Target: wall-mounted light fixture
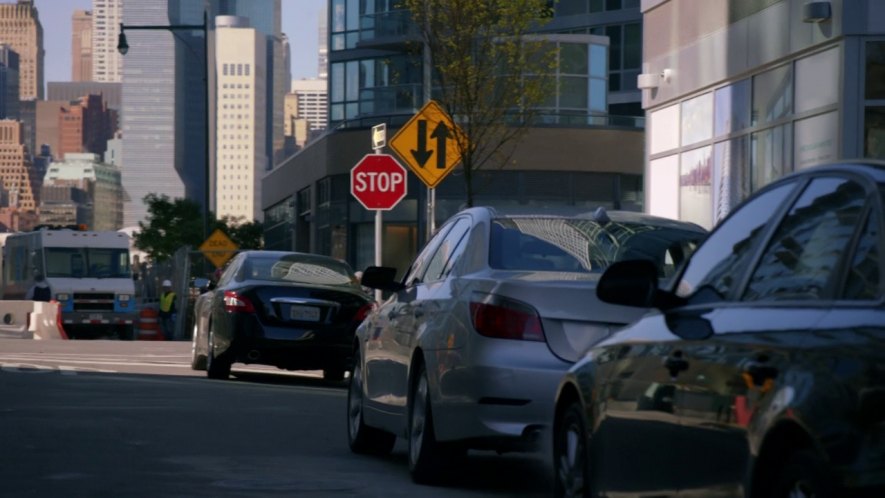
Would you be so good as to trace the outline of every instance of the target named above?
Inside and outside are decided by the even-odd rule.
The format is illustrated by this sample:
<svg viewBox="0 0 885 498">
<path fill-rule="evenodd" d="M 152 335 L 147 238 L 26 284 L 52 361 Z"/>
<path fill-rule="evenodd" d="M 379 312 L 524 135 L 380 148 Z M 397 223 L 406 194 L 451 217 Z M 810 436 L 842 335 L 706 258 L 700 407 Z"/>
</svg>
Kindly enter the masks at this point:
<svg viewBox="0 0 885 498">
<path fill-rule="evenodd" d="M 669 83 L 672 76 L 672 69 L 665 69 L 659 73 L 645 73 L 637 75 L 637 87 L 640 89 L 653 89 L 658 87 L 663 83 Z"/>
<path fill-rule="evenodd" d="M 830 19 L 832 15 L 832 10 L 830 1 L 825 0 L 808 2 L 803 5 L 803 22 L 810 23 L 818 23 L 826 21 Z"/>
</svg>

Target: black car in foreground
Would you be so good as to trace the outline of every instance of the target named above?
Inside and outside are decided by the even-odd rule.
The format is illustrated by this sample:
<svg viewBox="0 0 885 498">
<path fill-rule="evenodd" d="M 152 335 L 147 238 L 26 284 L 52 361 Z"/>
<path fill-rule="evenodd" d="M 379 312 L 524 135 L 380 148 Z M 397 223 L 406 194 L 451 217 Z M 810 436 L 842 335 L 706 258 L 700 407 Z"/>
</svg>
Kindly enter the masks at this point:
<svg viewBox="0 0 885 498">
<path fill-rule="evenodd" d="M 607 303 L 657 308 L 589 351 L 565 376 L 557 392 L 553 435 L 556 496 L 669 496 L 781 498 L 842 498 L 854 496 L 885 496 L 885 307 L 882 253 L 885 248 L 885 163 L 866 162 L 817 167 L 787 176 L 756 193 L 726 218 L 694 253 L 669 289 L 658 289 L 657 269 L 647 260 L 614 263 L 601 278 L 596 294 Z"/>
<path fill-rule="evenodd" d="M 371 297 L 364 292 L 350 266 L 334 258 L 311 254 L 276 251 L 246 251 L 238 254 L 223 272 L 215 288 L 198 296 L 194 309 L 193 352 L 192 367 L 196 370 L 206 370 L 210 378 L 224 379 L 228 377 L 234 362 L 270 365 L 289 370 L 322 370 L 326 380 L 341 380 L 351 363 L 351 352 L 355 329 L 372 308 Z"/>
</svg>

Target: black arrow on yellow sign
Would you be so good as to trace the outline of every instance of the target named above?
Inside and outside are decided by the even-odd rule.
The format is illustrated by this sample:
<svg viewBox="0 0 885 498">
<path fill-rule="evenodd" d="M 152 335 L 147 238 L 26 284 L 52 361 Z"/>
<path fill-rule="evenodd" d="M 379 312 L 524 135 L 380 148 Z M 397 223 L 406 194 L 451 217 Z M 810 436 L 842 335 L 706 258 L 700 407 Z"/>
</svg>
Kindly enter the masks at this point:
<svg viewBox="0 0 885 498">
<path fill-rule="evenodd" d="M 417 145 L 418 149 L 411 149 L 410 151 L 413 157 L 420 167 L 424 168 L 431 155 L 434 153 L 434 149 L 427 149 L 427 120 L 418 120 L 417 123 L 418 130 L 417 135 Z M 437 141 L 436 148 L 437 154 L 436 167 L 439 169 L 446 169 L 446 142 L 449 135 L 449 131 L 448 126 L 444 123 L 440 122 L 429 137 Z"/>
</svg>

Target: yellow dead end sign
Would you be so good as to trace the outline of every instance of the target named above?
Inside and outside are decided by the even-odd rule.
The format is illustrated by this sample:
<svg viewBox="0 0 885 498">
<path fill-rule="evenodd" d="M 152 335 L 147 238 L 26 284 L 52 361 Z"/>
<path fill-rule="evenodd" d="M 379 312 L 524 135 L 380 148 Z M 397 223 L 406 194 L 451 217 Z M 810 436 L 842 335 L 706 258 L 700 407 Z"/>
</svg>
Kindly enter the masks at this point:
<svg viewBox="0 0 885 498">
<path fill-rule="evenodd" d="M 390 146 L 419 178 L 430 188 L 435 188 L 442 180 L 461 160 L 461 153 L 457 145 L 456 137 L 463 136 L 461 129 L 456 125 L 436 102 L 431 100 L 402 127 L 390 141 Z"/>
<path fill-rule="evenodd" d="M 235 253 L 240 248 L 220 229 L 216 229 L 201 245 L 199 249 L 207 259 L 213 263 L 218 268 L 222 267 Z"/>
</svg>

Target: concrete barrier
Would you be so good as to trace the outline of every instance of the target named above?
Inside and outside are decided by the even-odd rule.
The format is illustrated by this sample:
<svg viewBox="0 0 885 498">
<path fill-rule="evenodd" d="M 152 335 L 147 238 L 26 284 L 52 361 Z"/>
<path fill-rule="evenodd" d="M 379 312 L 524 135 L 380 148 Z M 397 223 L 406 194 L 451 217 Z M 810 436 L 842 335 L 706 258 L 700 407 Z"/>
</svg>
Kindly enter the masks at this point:
<svg viewBox="0 0 885 498">
<path fill-rule="evenodd" d="M 47 302 L 0 300 L 0 338 L 41 339 L 68 339 L 59 322 L 59 307 L 57 302 Z"/>
</svg>

